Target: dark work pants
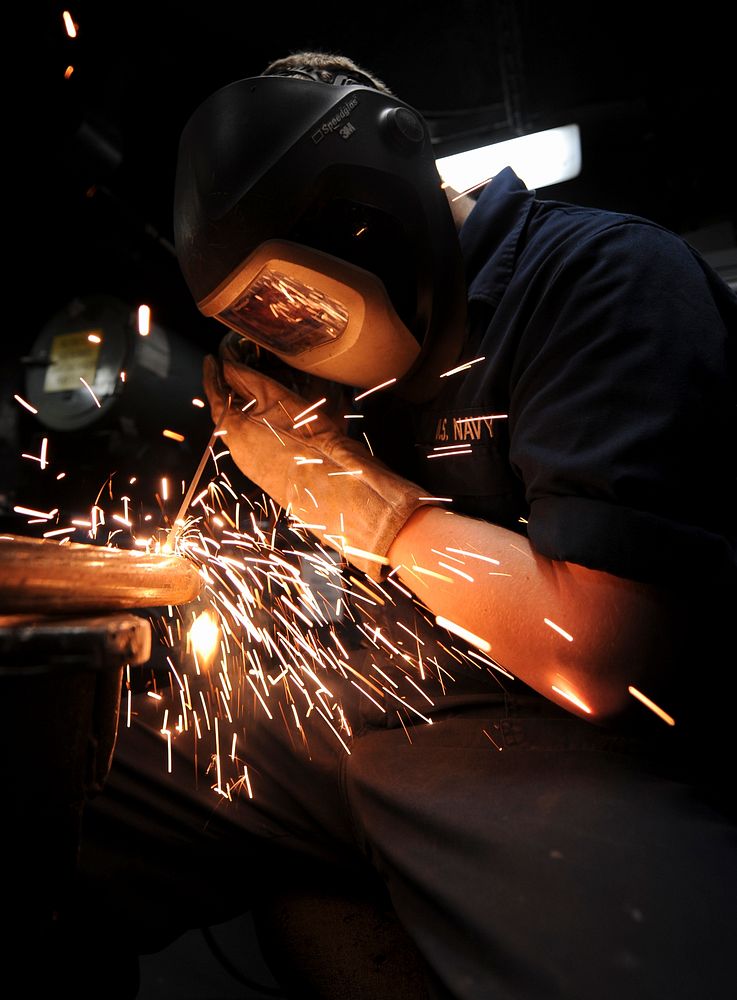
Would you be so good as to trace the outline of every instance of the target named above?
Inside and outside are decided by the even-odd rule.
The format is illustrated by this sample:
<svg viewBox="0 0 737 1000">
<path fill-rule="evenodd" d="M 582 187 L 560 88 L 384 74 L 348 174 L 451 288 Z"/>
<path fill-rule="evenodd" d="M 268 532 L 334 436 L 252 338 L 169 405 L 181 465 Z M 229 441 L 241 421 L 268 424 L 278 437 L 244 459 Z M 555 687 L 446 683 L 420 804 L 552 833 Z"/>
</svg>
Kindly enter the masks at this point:
<svg viewBox="0 0 737 1000">
<path fill-rule="evenodd" d="M 413 703 L 433 720 L 431 726 L 410 713 L 383 712 L 338 675 L 328 682 L 333 698 L 342 700 L 353 730 L 346 751 L 322 717 L 313 712 L 300 733 L 276 708 L 270 720 L 257 704 L 247 718 L 237 751 L 248 764 L 253 799 L 244 785 L 229 799 L 212 790 L 218 778 L 204 738 L 197 740 L 192 728 L 173 739 L 170 774 L 159 702 L 138 694 L 130 729 L 122 718 L 113 767 L 104 790 L 86 809 L 81 857 L 81 890 L 72 922 L 74 940 L 98 959 L 159 950 L 187 929 L 225 921 L 246 910 L 276 884 L 318 871 L 337 886 L 375 877 L 387 888 L 396 913 L 424 958 L 432 996 L 467 1000 L 722 1000 L 734 990 L 737 926 L 737 853 L 734 822 L 699 794 L 686 767 L 642 750 L 638 743 L 582 721 L 512 683 L 504 694 L 492 679 L 453 683 L 432 709 L 420 697 Z"/>
</svg>

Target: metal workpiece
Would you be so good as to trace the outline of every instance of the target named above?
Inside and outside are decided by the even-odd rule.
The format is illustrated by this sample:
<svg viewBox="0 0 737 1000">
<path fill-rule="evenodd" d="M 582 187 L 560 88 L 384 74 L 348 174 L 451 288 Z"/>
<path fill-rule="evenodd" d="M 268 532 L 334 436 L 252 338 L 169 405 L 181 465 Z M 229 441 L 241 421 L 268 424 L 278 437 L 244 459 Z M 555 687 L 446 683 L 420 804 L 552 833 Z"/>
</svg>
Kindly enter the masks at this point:
<svg viewBox="0 0 737 1000">
<path fill-rule="evenodd" d="M 190 602 L 199 596 L 202 581 L 195 565 L 177 554 L 157 554 L 3 534 L 0 538 L 0 754 L 6 818 L 0 837 L 4 857 L 12 859 L 19 877 L 7 880 L 11 903 L 22 930 L 54 935 L 64 917 L 76 875 L 85 802 L 102 792 L 111 766 L 117 737 L 122 695 L 128 668 L 148 663 L 152 649 L 151 610 L 158 606 Z"/>
<path fill-rule="evenodd" d="M 3 534 L 0 538 L 0 614 L 42 616 L 54 614 L 83 614 L 188 603 L 199 596 L 203 583 L 197 568 L 192 562 L 174 553 L 151 553 L 78 543 L 59 544 L 55 541 Z"/>
</svg>

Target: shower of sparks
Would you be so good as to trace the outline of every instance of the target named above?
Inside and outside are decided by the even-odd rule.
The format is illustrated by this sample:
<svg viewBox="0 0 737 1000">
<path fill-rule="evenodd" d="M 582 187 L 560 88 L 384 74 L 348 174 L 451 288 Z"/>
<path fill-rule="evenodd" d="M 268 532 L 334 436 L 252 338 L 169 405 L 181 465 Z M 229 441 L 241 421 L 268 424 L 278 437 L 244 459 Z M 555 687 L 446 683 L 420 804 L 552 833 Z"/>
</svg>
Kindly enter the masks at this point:
<svg viewBox="0 0 737 1000">
<path fill-rule="evenodd" d="M 346 564 L 336 552 L 328 553 L 292 514 L 238 493 L 234 511 L 232 485 L 222 470 L 201 490 L 177 539 L 176 550 L 197 565 L 204 583 L 203 611 L 194 617 L 190 609 L 170 609 L 170 623 L 157 629 L 165 645 L 181 647 L 183 632 L 188 636 L 189 661 L 172 668 L 172 686 L 157 692 L 170 720 L 180 720 L 162 727 L 162 766 L 168 767 L 176 740 L 195 740 L 205 758 L 211 760 L 212 792 L 229 800 L 240 791 L 253 798 L 248 760 L 248 725 L 253 711 L 260 713 L 265 725 L 286 725 L 292 739 L 308 745 L 312 726 L 320 726 L 348 754 L 353 723 L 334 689 L 334 678 L 341 678 L 384 712 L 397 713 L 410 741 L 412 724 L 432 724 L 433 690 L 442 691 L 444 680 L 459 670 L 495 672 L 496 664 L 448 638 L 450 633 L 487 652 L 490 644 L 452 623 L 435 622 L 430 612 L 390 576 L 380 584 Z M 358 660 L 342 634 L 348 624 L 366 638 Z M 356 549 L 362 558 L 385 562 L 384 557 Z M 203 635 L 209 639 L 209 653 L 203 645 Z"/>
<path fill-rule="evenodd" d="M 185 436 L 178 432 L 168 429 L 162 430 L 162 435 L 165 437 L 178 442 L 185 442 Z"/>
<path fill-rule="evenodd" d="M 394 569 L 379 583 L 351 565 L 352 557 L 388 567 L 385 555 L 347 546 L 340 536 L 329 551 L 310 531 L 309 523 L 265 496 L 239 490 L 222 466 L 228 449 L 215 453 L 214 446 L 229 407 L 225 407 L 208 443 L 173 521 L 161 506 L 173 492 L 167 476 L 157 473 L 159 522 L 145 511 L 133 488 L 141 478 L 126 474 L 118 490 L 109 476 L 88 508 L 63 517 L 59 510 L 17 505 L 13 512 L 40 527 L 47 542 L 63 545 L 83 535 L 86 541 L 156 554 L 174 552 L 198 567 L 203 592 L 192 605 L 169 607 L 151 616 L 153 639 L 167 650 L 168 678 L 146 665 L 136 668 L 138 697 L 127 670 L 121 706 L 121 723 L 135 727 L 139 715 L 154 716 L 161 738 L 161 765 L 176 780 L 190 780 L 180 770 L 182 760 L 204 761 L 213 793 L 229 801 L 239 794 L 251 798 L 259 792 L 252 779 L 259 773 L 249 758 L 249 733 L 254 724 L 285 727 L 291 742 L 308 748 L 316 727 L 343 752 L 350 753 L 354 724 L 346 698 L 361 695 L 386 716 L 396 717 L 411 742 L 413 725 L 432 725 L 435 700 L 460 673 L 512 676 L 484 655 L 492 648 L 487 640 L 433 614 L 397 577 Z M 414 565 L 410 570 L 422 588 L 426 577 L 457 585 L 460 577 L 471 582 L 464 559 L 495 560 L 460 549 L 441 553 L 444 573 Z M 302 421 L 323 404 L 322 399 L 299 415 Z M 46 443 L 36 461 L 47 463 Z M 311 498 L 318 511 L 320 495 Z M 450 498 L 428 498 L 449 503 Z"/>
<path fill-rule="evenodd" d="M 666 723 L 671 726 L 675 726 L 675 719 L 662 709 L 650 699 L 637 689 L 630 685 L 627 691 L 653 712 Z"/>
<path fill-rule="evenodd" d="M 573 642 L 573 636 L 566 631 L 554 622 L 548 618 L 544 618 L 544 623 L 554 630 L 558 633 L 569 642 Z"/>
</svg>

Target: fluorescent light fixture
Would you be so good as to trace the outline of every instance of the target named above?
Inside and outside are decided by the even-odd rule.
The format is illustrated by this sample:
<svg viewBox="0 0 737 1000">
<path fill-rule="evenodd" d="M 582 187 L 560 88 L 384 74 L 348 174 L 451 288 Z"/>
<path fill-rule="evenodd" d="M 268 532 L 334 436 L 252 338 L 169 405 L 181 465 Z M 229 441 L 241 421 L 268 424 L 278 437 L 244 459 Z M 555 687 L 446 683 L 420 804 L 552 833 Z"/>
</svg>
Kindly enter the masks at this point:
<svg viewBox="0 0 737 1000">
<path fill-rule="evenodd" d="M 578 125 L 572 124 L 499 142 L 437 159 L 436 166 L 443 181 L 454 190 L 461 192 L 470 190 L 481 185 L 507 166 L 511 167 L 530 189 L 534 189 L 562 182 L 576 177 L 581 171 L 581 154 L 580 131 Z"/>
</svg>

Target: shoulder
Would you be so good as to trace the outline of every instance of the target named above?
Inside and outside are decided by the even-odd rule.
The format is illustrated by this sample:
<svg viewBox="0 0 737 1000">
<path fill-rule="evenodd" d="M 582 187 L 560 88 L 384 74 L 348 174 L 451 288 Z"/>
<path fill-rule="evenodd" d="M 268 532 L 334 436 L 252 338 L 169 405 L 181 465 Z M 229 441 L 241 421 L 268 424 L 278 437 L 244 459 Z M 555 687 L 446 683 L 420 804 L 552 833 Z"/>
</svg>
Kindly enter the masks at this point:
<svg viewBox="0 0 737 1000">
<path fill-rule="evenodd" d="M 529 245 L 539 244 L 557 252 L 562 261 L 579 258 L 593 260 L 606 253 L 616 256 L 636 257 L 640 253 L 655 254 L 657 261 L 662 253 L 679 256 L 686 260 L 693 260 L 693 253 L 682 237 L 652 221 L 638 216 L 601 209 L 559 202 L 537 201 L 531 213 L 525 239 Z"/>
<path fill-rule="evenodd" d="M 606 305 L 607 297 L 644 296 L 652 303 L 674 296 L 678 300 L 711 307 L 715 304 L 726 315 L 737 308 L 737 296 L 709 266 L 699 253 L 681 236 L 655 222 L 637 216 L 563 204 L 540 202 L 531 216 L 526 238 L 517 262 L 518 272 L 529 281 L 534 273 L 549 288 L 588 298 L 595 289 Z"/>
</svg>

